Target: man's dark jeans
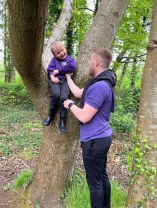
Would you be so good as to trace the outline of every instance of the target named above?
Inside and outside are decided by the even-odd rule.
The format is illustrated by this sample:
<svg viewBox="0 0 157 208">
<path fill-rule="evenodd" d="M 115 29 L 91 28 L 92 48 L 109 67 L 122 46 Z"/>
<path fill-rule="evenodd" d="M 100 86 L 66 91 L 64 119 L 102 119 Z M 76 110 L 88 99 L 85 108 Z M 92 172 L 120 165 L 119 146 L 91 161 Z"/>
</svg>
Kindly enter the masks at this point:
<svg viewBox="0 0 157 208">
<path fill-rule="evenodd" d="M 111 188 L 108 176 L 106 172 L 107 158 L 107 154 L 109 150 L 112 141 L 112 137 L 110 136 L 98 139 L 93 139 L 87 142 L 85 142 L 81 143 L 83 159 L 85 169 L 86 173 L 86 177 L 90 192 L 91 206 L 91 208 L 110 208 L 110 204 Z"/>
</svg>

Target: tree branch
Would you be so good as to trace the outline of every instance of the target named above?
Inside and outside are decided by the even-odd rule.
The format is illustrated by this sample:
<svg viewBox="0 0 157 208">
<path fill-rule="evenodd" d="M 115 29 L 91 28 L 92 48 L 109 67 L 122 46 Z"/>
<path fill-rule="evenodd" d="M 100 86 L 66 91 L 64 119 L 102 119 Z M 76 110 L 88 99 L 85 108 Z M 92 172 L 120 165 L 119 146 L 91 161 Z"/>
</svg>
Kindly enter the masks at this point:
<svg viewBox="0 0 157 208">
<path fill-rule="evenodd" d="M 118 55 L 116 59 L 116 62 L 121 62 L 121 60 L 122 60 L 124 55 L 126 52 L 126 50 L 122 50 Z"/>
<path fill-rule="evenodd" d="M 77 10 L 88 10 L 94 13 L 95 11 L 91 9 L 86 7 L 81 7 L 83 8 L 77 8 Z"/>
<path fill-rule="evenodd" d="M 125 58 L 126 59 L 133 59 L 142 57 L 146 55 L 146 53 L 145 53 L 143 54 L 142 54 L 138 56 L 126 57 L 122 57 L 122 59 L 121 60 Z"/>
<path fill-rule="evenodd" d="M 49 38 L 46 45 L 45 45 L 42 57 L 42 62 L 45 69 L 46 69 L 49 63 L 52 58 L 51 47 L 52 42 L 54 42 L 56 40 L 61 40 L 69 24 L 72 14 L 73 6 L 72 8 L 73 0 L 64 0 L 64 6 L 60 16 L 57 22 L 54 30 L 52 35 Z"/>
<path fill-rule="evenodd" d="M 144 27 L 149 26 L 151 25 L 152 21 L 150 21 L 143 24 Z"/>
</svg>

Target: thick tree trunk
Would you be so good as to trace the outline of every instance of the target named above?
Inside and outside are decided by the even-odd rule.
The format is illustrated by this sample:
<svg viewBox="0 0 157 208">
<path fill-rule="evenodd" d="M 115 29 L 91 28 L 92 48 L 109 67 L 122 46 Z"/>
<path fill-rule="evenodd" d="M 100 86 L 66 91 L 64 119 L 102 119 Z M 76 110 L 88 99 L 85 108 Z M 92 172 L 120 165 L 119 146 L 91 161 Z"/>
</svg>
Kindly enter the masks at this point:
<svg viewBox="0 0 157 208">
<path fill-rule="evenodd" d="M 43 84 L 47 78 L 41 69 L 41 58 L 43 47 L 44 31 L 46 20 L 46 14 L 47 10 L 48 0 L 43 1 L 37 0 L 30 1 L 22 0 L 24 1 L 18 0 L 8 0 L 9 18 L 9 28 L 11 49 L 13 61 L 14 65 L 21 76 L 23 80 L 29 91 L 31 97 L 40 114 L 40 116 L 43 111 L 43 107 L 41 103 L 45 101 L 41 100 L 40 98 L 48 92 L 46 84 L 44 86 Z M 46 97 L 46 102 L 48 99 Z"/>
<path fill-rule="evenodd" d="M 41 61 L 43 42 L 43 38 L 47 9 L 48 1 L 41 1 L 33 0 L 35 1 L 8 0 L 9 12 L 9 25 L 11 44 L 12 53 L 15 66 L 16 67 L 29 91 L 31 98 L 39 113 L 42 119 L 47 115 L 49 102 L 49 96 L 47 86 L 47 77 L 44 70 L 43 71 Z M 41 148 L 41 152 L 38 163 L 37 168 L 32 186 L 32 207 L 39 203 L 43 207 L 58 207 L 58 199 L 64 186 L 64 184 L 69 175 L 78 144 L 79 139 L 78 137 L 79 133 L 77 132 L 78 128 L 78 121 L 73 125 L 74 119 L 69 118 L 69 134 L 60 134 L 58 128 L 58 118 L 53 127 L 47 127 L 43 128 L 43 144 Z M 76 124 L 77 128 L 74 128 Z M 59 32 L 58 37 L 59 39 Z"/>
<path fill-rule="evenodd" d="M 79 77 L 81 78 L 82 82 L 86 80 L 88 73 L 88 63 L 87 61 L 92 49 L 99 47 L 106 47 L 110 49 L 112 44 L 113 39 L 114 41 L 116 31 L 129 3 L 129 0 L 103 0 L 101 2 L 93 22 L 91 28 L 91 29 L 88 33 L 83 43 L 81 44 L 80 51 L 78 58 L 79 70 Z"/>
<path fill-rule="evenodd" d="M 154 7 L 153 11 L 152 24 L 150 34 L 148 47 L 147 54 L 142 82 L 141 96 L 140 101 L 140 105 L 138 115 L 137 125 L 139 130 L 139 134 L 141 138 L 139 142 L 139 148 L 141 148 L 140 152 L 144 154 L 143 156 L 139 155 L 139 157 L 134 159 L 133 170 L 134 175 L 132 176 L 133 184 L 129 186 L 128 203 L 128 208 L 138 207 L 153 208 L 157 208 L 157 147 L 157 88 L 157 31 L 157 0 L 154 0 Z M 139 158 L 141 161 L 140 164 L 136 164 L 139 162 Z M 148 142 L 143 143 L 145 139 Z M 137 157 L 137 151 L 135 155 Z M 138 166 L 141 165 L 142 167 Z"/>
<path fill-rule="evenodd" d="M 11 43 L 11 47 L 15 66 L 22 77 L 29 91 L 31 97 L 42 119 L 47 115 L 48 97 L 47 82 L 45 73 L 41 66 L 41 60 L 43 41 L 43 34 L 45 23 L 45 19 L 48 1 L 31 0 L 33 1 L 19 0 L 8 0 L 9 6 L 9 24 Z M 69 177 L 69 175 L 78 145 L 79 137 L 78 129 L 79 129 L 78 121 L 70 114 L 68 120 L 68 125 L 69 133 L 65 134 L 60 134 L 58 128 L 58 118 L 52 127 L 43 127 L 43 142 L 36 171 L 32 185 L 32 205 L 34 208 L 37 203 L 40 207 L 53 208 L 58 207 L 58 200 L 61 193 L 62 193 L 65 182 Z M 79 70 L 76 78 L 80 83 L 84 75 L 86 80 L 88 76 L 87 61 L 90 50 L 96 47 L 106 46 L 110 48 L 117 28 L 125 10 L 126 10 L 129 0 L 106 0 L 102 1 L 96 15 L 96 18 L 81 48 L 79 56 Z M 46 60 L 44 66 L 46 66 Z"/>
</svg>

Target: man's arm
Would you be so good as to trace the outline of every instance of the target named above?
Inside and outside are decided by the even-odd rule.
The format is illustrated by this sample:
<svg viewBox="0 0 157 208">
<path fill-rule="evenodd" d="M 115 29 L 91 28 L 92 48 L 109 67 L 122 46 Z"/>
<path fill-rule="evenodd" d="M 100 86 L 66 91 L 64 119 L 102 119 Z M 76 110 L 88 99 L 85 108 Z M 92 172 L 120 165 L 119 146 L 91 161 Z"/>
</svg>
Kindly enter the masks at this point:
<svg viewBox="0 0 157 208">
<path fill-rule="evenodd" d="M 83 92 L 83 88 L 81 89 L 76 85 L 72 79 L 70 74 L 66 74 L 67 82 L 72 93 L 76 98 L 81 98 Z"/>
<path fill-rule="evenodd" d="M 103 81 L 93 84 L 88 90 L 88 95 L 86 98 L 84 107 L 82 108 L 77 107 L 75 104 L 71 105 L 70 109 L 71 111 L 77 119 L 83 123 L 86 123 L 90 121 L 95 115 L 99 110 L 103 104 L 104 102 L 108 97 L 111 92 L 111 90 L 107 83 L 106 83 Z M 69 108 L 69 103 L 75 103 L 71 100 L 68 100 L 64 101 L 64 106 L 65 108 Z"/>
<path fill-rule="evenodd" d="M 71 111 L 78 120 L 83 123 L 86 123 L 90 121 L 98 111 L 98 110 L 87 104 L 85 104 L 83 108 L 80 108 L 75 105 L 72 105 L 70 109 Z M 68 105 L 71 103 L 73 103 L 73 101 L 71 100 L 67 100 L 65 101 L 64 102 L 64 107 L 68 109 Z"/>
</svg>

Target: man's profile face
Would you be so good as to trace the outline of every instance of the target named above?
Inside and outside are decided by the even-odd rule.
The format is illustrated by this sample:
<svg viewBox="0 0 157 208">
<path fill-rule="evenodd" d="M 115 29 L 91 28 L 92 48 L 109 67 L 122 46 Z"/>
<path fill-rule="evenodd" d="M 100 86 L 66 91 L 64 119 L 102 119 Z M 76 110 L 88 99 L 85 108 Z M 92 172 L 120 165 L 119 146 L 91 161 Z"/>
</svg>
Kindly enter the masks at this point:
<svg viewBox="0 0 157 208">
<path fill-rule="evenodd" d="M 99 59 L 97 55 L 93 53 L 92 53 L 89 58 L 88 64 L 89 68 L 89 74 L 90 76 L 94 76 L 96 71 L 96 69 L 99 64 Z"/>
<path fill-rule="evenodd" d="M 94 70 L 94 54 L 92 53 L 89 58 L 88 64 L 89 68 L 89 75 L 92 76 L 93 76 Z"/>
</svg>

